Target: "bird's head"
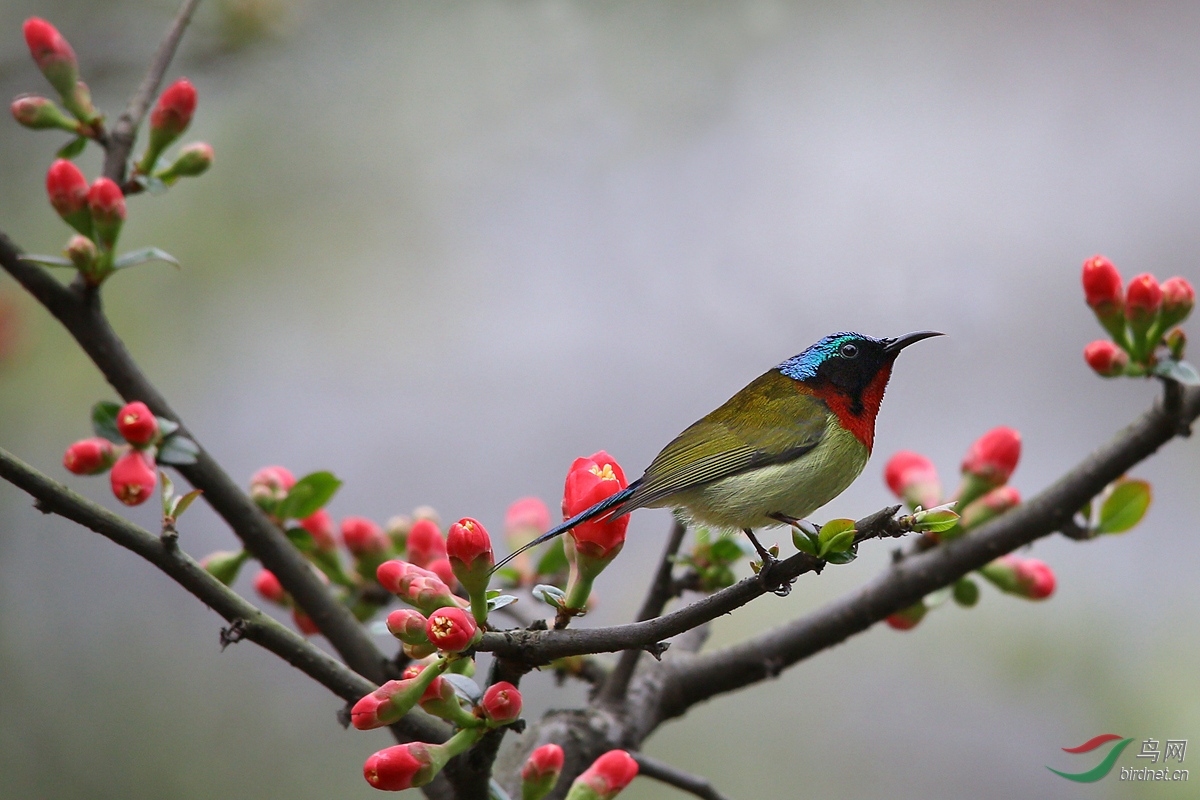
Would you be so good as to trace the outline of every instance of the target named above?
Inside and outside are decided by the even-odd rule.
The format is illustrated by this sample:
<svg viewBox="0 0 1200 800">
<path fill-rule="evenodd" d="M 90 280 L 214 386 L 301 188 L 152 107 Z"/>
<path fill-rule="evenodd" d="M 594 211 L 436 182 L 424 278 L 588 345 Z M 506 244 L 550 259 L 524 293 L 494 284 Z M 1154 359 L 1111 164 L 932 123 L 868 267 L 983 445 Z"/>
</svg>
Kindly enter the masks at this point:
<svg viewBox="0 0 1200 800">
<path fill-rule="evenodd" d="M 878 339 L 853 332 L 840 332 L 825 337 L 802 352 L 779 365 L 778 370 L 786 376 L 803 384 L 808 391 L 826 401 L 839 417 L 844 425 L 854 431 L 869 449 L 873 438 L 874 422 L 894 362 L 901 349 L 920 340 L 942 334 L 932 331 L 918 331 L 894 338 Z"/>
</svg>

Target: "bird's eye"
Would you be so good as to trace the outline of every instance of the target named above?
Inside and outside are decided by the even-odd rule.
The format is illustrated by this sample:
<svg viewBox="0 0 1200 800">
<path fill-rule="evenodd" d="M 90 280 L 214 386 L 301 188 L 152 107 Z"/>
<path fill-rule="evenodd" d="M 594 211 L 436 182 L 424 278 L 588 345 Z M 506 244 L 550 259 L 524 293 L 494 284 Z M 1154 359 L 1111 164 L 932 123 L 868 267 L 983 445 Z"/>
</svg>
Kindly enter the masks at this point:
<svg viewBox="0 0 1200 800">
<path fill-rule="evenodd" d="M 841 346 L 838 353 L 843 357 L 849 359 L 855 358 L 859 354 L 859 349 L 854 343 L 846 343 Z"/>
</svg>

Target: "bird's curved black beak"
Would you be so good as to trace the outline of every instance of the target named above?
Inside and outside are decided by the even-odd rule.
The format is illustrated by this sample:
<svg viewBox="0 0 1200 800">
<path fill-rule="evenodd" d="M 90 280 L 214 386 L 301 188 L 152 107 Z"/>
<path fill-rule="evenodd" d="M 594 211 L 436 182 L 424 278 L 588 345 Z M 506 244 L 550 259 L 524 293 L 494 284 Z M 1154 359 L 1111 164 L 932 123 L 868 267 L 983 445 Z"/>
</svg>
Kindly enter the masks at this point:
<svg viewBox="0 0 1200 800">
<path fill-rule="evenodd" d="M 888 338 L 883 340 L 885 353 L 897 353 L 904 348 L 918 341 L 932 337 L 944 335 L 943 333 L 935 331 L 917 331 L 894 338 Z"/>
</svg>

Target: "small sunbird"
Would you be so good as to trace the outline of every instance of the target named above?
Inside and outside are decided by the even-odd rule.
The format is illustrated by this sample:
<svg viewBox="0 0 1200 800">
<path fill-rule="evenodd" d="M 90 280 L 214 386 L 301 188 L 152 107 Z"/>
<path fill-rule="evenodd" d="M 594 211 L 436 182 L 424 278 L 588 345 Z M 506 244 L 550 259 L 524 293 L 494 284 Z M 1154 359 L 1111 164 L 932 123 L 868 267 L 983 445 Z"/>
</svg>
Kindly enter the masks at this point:
<svg viewBox="0 0 1200 800">
<path fill-rule="evenodd" d="M 797 523 L 844 491 L 860 475 L 872 451 L 876 419 L 894 361 L 902 349 L 918 341 L 943 334 L 933 331 L 918 331 L 894 338 L 877 339 L 854 332 L 840 332 L 828 336 L 761 375 L 712 412 L 685 429 L 656 456 L 641 478 L 609 497 L 546 532 L 502 561 L 497 568 L 529 548 L 558 536 L 581 523 L 604 516 L 621 516 L 640 508 L 668 507 L 683 511 L 693 523 L 745 532 L 763 560 L 763 571 L 776 559 L 755 538 L 752 529 Z"/>
</svg>

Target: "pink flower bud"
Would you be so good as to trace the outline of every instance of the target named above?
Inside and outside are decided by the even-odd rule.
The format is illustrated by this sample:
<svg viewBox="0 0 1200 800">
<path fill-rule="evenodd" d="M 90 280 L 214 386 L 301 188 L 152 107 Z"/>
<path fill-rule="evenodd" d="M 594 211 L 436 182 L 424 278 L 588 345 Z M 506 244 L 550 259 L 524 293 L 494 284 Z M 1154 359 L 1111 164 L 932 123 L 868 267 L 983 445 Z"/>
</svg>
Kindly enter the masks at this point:
<svg viewBox="0 0 1200 800">
<path fill-rule="evenodd" d="M 410 679 L 398 681 L 389 681 L 356 702 L 351 711 L 351 723 L 357 730 L 369 730 L 393 724 L 406 714 L 415 703 L 414 681 Z"/>
<path fill-rule="evenodd" d="M 894 494 L 914 508 L 918 505 L 927 509 L 937 506 L 940 501 L 942 490 L 935 467 L 928 458 L 912 451 L 898 451 L 888 462 L 885 468 L 885 481 Z"/>
<path fill-rule="evenodd" d="M 447 557 L 446 543 L 436 522 L 428 519 L 420 519 L 413 523 L 407 538 L 407 555 L 410 562 L 421 567 L 427 567 L 433 560 Z"/>
<path fill-rule="evenodd" d="M 92 229 L 91 215 L 88 206 L 88 198 L 89 188 L 85 177 L 75 164 L 65 159 L 59 159 L 52 164 L 47 173 L 46 182 L 46 190 L 51 204 L 62 219 L 84 235 L 90 234 Z"/>
<path fill-rule="evenodd" d="M 121 408 L 116 417 L 116 425 L 119 432 L 129 443 L 139 447 L 151 444 L 158 434 L 158 424 L 156 419 L 145 403 L 134 401 Z"/>
<path fill-rule="evenodd" d="M 439 609 L 430 615 L 426 627 L 426 634 L 429 642 L 444 652 L 456 653 L 467 649 L 476 642 L 480 634 L 477 624 L 470 614 L 457 606 L 448 606 Z"/>
<path fill-rule="evenodd" d="M 614 797 L 628 785 L 638 773 L 637 762 L 624 750 L 612 750 L 602 755 L 582 774 L 573 783 L 568 798 L 575 798 L 577 786 L 590 793 L 577 796 L 590 798 L 593 793 L 598 800 L 609 800 Z"/>
<path fill-rule="evenodd" d="M 328 552 L 336 549 L 336 541 L 334 537 L 334 528 L 332 518 L 324 508 L 318 510 L 311 515 L 299 521 L 299 525 L 310 534 L 317 550 Z"/>
<path fill-rule="evenodd" d="M 545 503 L 537 497 L 526 497 L 513 502 L 507 510 L 504 521 L 505 539 L 510 550 L 516 550 L 549 529 L 551 524 L 550 513 Z"/>
<path fill-rule="evenodd" d="M 1017 580 L 1022 596 L 1034 600 L 1046 599 L 1052 595 L 1056 586 L 1056 578 L 1051 568 L 1042 561 L 1035 559 L 1024 559 L 1017 565 Z"/>
<path fill-rule="evenodd" d="M 522 706 L 522 698 L 518 689 L 511 683 L 504 681 L 500 681 L 488 687 L 483 696 L 481 706 L 485 717 L 491 726 L 502 726 L 514 722 L 519 718 Z"/>
<path fill-rule="evenodd" d="M 117 499 L 129 506 L 139 505 L 149 499 L 155 488 L 157 480 L 157 474 L 153 464 L 142 451 L 132 450 L 117 460 L 113 466 L 110 475 L 112 490 Z"/>
<path fill-rule="evenodd" d="M 426 568 L 437 576 L 453 591 L 457 585 L 457 581 L 451 564 L 448 558 L 440 558 L 432 561 L 428 564 Z"/>
<path fill-rule="evenodd" d="M 94 475 L 104 472 L 112 466 L 117 457 L 113 444 L 104 439 L 98 438 L 92 438 L 75 442 L 67 448 L 63 460 L 64 467 L 70 472 L 80 475 Z"/>
<path fill-rule="evenodd" d="M 433 746 L 423 743 L 415 742 L 386 748 L 369 757 L 364 764 L 364 778 L 376 789 L 398 791 L 424 785 L 437 773 L 434 771 L 435 761 L 430 751 Z"/>
<path fill-rule="evenodd" d="M 1127 353 L 1110 340 L 1096 340 L 1089 344 L 1084 351 L 1085 360 L 1092 369 L 1103 377 L 1114 377 L 1123 375 L 1129 360 Z"/>
<path fill-rule="evenodd" d="M 576 515 L 627 487 L 625 476 L 619 465 L 605 451 L 600 451 L 587 458 L 579 458 L 572 464 L 565 483 L 562 509 L 565 519 Z M 568 535 L 574 540 L 575 550 L 593 560 L 611 560 L 624 544 L 629 519 L 627 515 L 616 519 L 608 518 L 582 523 L 571 530 Z"/>
<path fill-rule="evenodd" d="M 1103 316 L 1121 309 L 1123 301 L 1122 280 L 1116 268 L 1107 258 L 1097 255 L 1084 262 L 1082 276 L 1082 281 L 1087 303 L 1098 315 Z"/>
<path fill-rule="evenodd" d="M 126 205 L 123 193 L 116 183 L 105 177 L 100 177 L 92 185 L 87 194 L 87 201 L 96 235 L 101 245 L 111 249 L 115 243 L 121 227 L 126 217 Z"/>
<path fill-rule="evenodd" d="M 86 275 L 91 273 L 95 266 L 99 254 L 94 242 L 90 238 L 77 234 L 70 239 L 64 252 L 76 267 Z"/>
<path fill-rule="evenodd" d="M 559 745 L 551 743 L 535 749 L 527 759 L 522 769 L 522 800 L 540 800 L 553 789 L 561 773 L 564 763 L 564 751 Z"/>
<path fill-rule="evenodd" d="M 47 98 L 34 95 L 23 95 L 14 100 L 10 108 L 14 118 L 18 123 L 28 128 L 36 130 L 49 129 L 61 129 L 77 133 L 80 123 L 68 117 L 54 102 Z"/>
<path fill-rule="evenodd" d="M 25 39 L 34 61 L 52 86 L 62 95 L 69 95 L 73 91 L 78 79 L 78 67 L 75 53 L 67 41 L 51 23 L 36 17 L 25 21 L 23 30 Z"/>
<path fill-rule="evenodd" d="M 168 87 L 160 96 L 150 116 L 150 126 L 152 131 L 160 131 L 171 135 L 172 139 L 179 136 L 190 124 L 197 104 L 197 94 L 193 85 L 185 78 L 180 78 Z"/>
<path fill-rule="evenodd" d="M 885 621 L 893 629 L 905 631 L 915 628 L 924 617 L 928 610 L 922 601 L 914 605 L 888 616 Z"/>
<path fill-rule="evenodd" d="M 409 604 L 428 614 L 438 609 L 459 603 L 448 587 L 436 574 L 407 562 L 398 560 L 390 560 L 382 563 L 376 570 L 376 576 L 381 586 L 388 591 L 393 593 Z"/>
<path fill-rule="evenodd" d="M 416 609 L 399 609 L 389 613 L 386 620 L 387 629 L 398 639 L 409 644 L 428 644 L 428 639 L 426 634 L 427 618 Z"/>
<path fill-rule="evenodd" d="M 1161 310 L 1161 323 L 1163 328 L 1168 328 L 1182 321 L 1190 314 L 1195 302 L 1195 293 L 1193 288 L 1187 280 L 1181 277 L 1173 277 L 1162 283 L 1163 296 Z"/>
<path fill-rule="evenodd" d="M 1017 489 L 1007 485 L 996 488 L 972 502 L 963 509 L 960 522 L 962 527 L 969 530 L 977 527 L 1004 513 L 1020 504 L 1020 495 Z"/>
<path fill-rule="evenodd" d="M 1015 469 L 1019 460 L 1021 447 L 1021 438 L 1018 432 L 1011 428 L 1001 426 L 990 430 L 972 444 L 962 462 L 962 470 L 964 474 L 974 476 L 995 487 L 1006 483 Z"/>
<path fill-rule="evenodd" d="M 267 601 L 282 605 L 286 605 L 288 601 L 288 596 L 282 585 L 273 572 L 263 568 L 255 577 L 253 585 L 256 592 Z"/>
<path fill-rule="evenodd" d="M 1127 318 L 1131 321 L 1152 318 L 1157 315 L 1163 301 L 1163 291 L 1152 274 L 1144 273 L 1131 279 L 1127 293 L 1125 309 Z"/>
<path fill-rule="evenodd" d="M 464 518 L 450 527 L 447 539 L 447 554 L 457 573 L 459 569 L 471 569 L 477 566 L 476 561 L 483 561 L 488 569 L 495 563 L 489 534 L 481 523 L 471 518 Z"/>
<path fill-rule="evenodd" d="M 381 554 L 387 550 L 389 543 L 381 527 L 369 519 L 351 516 L 343 519 L 341 525 L 341 534 L 343 542 L 348 550 L 357 557 L 361 557 Z"/>
<path fill-rule="evenodd" d="M 250 497 L 258 504 L 266 510 L 271 510 L 276 504 L 284 499 L 296 482 L 292 473 L 287 469 L 281 466 L 274 465 L 261 468 L 253 474 L 250 480 Z"/>
</svg>

